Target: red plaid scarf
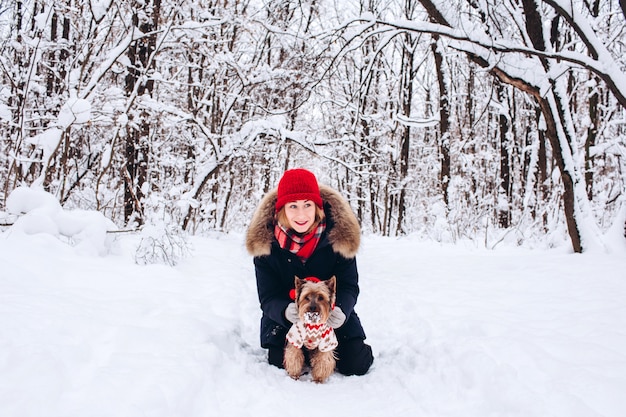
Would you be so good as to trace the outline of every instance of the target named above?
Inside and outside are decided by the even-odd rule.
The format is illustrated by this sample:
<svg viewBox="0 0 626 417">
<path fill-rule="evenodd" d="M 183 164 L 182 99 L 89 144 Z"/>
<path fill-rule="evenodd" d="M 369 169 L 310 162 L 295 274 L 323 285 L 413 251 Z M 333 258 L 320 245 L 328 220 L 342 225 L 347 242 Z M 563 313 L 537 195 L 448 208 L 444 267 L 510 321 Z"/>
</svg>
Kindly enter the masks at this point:
<svg viewBox="0 0 626 417">
<path fill-rule="evenodd" d="M 311 256 L 317 245 L 326 227 L 325 220 L 322 220 L 318 226 L 305 235 L 299 235 L 292 229 L 288 229 L 276 222 L 274 234 L 281 248 L 286 249 L 298 256 L 303 263 Z"/>
</svg>

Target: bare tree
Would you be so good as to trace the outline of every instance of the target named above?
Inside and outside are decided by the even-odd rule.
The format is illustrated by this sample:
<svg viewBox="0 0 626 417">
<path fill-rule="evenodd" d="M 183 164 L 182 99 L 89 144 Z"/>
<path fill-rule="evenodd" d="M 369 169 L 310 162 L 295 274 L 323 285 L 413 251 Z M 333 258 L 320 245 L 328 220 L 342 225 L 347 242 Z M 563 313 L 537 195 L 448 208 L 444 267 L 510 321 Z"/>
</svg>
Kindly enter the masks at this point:
<svg viewBox="0 0 626 417">
<path fill-rule="evenodd" d="M 583 251 L 583 237 L 580 223 L 588 210 L 588 201 L 585 194 L 581 196 L 581 184 L 584 188 L 582 176 L 574 161 L 573 134 L 570 130 L 570 116 L 566 100 L 558 86 L 560 81 L 550 75 L 551 62 L 550 57 L 554 55 L 547 52 L 541 29 L 543 27 L 540 15 L 535 2 L 531 0 L 523 0 L 526 34 L 532 43 L 528 51 L 533 51 L 542 63 L 545 74 L 544 78 L 554 86 L 546 95 L 539 87 L 515 74 L 509 73 L 507 68 L 490 59 L 488 55 L 478 55 L 475 49 L 468 55 L 478 64 L 486 68 L 490 68 L 490 72 L 502 81 L 531 95 L 536 99 L 546 122 L 546 134 L 553 150 L 553 154 L 560 171 L 564 189 L 563 200 L 566 220 L 573 247 L 576 252 Z M 429 0 L 420 0 L 431 19 L 441 26 L 448 28 L 452 27 L 442 12 L 441 6 Z M 415 26 L 381 22 L 404 30 L 417 31 L 430 31 L 442 34 L 471 43 L 474 41 L 465 36 L 460 36 L 455 32 L 436 28 L 422 29 Z M 601 70 L 594 63 L 586 65 L 594 69 L 621 101 L 624 96 L 614 78 L 617 74 Z M 595 48 L 595 44 L 588 36 L 589 32 L 582 29 L 573 15 L 559 8 L 560 5 L 549 2 L 567 20 L 571 23 L 577 32 L 591 48 Z M 517 52 L 503 47 L 498 53 Z M 571 61 L 585 62 L 572 57 Z M 584 238 L 594 239 L 589 234 Z"/>
<path fill-rule="evenodd" d="M 132 22 L 136 40 L 132 42 L 128 50 L 128 57 L 130 64 L 126 78 L 126 92 L 129 97 L 148 97 L 153 93 L 154 85 L 150 72 L 154 70 L 154 55 L 156 51 L 157 30 L 161 11 L 161 0 L 138 1 L 134 0 Z M 140 226 L 144 221 L 143 198 L 145 194 L 144 185 L 146 184 L 150 152 L 149 147 L 151 131 L 151 120 L 150 113 L 145 109 L 139 108 L 136 112 L 132 112 L 126 133 L 124 179 L 125 190 L 124 199 L 124 216 L 126 223 L 131 222 L 136 215 L 135 220 Z"/>
<path fill-rule="evenodd" d="M 604 229 L 616 218 L 624 191 L 623 148 L 624 127 L 614 121 L 623 119 L 623 16 L 617 1 L 560 2 L 436 0 L 384 2 L 373 0 L 344 4 L 326 2 L 172 1 L 168 0 L 87 2 L 41 0 L 8 2 L 3 27 L 7 39 L 0 44 L 0 185 L 6 194 L 20 184 L 45 187 L 67 206 L 98 209 L 118 223 L 164 221 L 192 231 L 241 229 L 243 216 L 276 181 L 282 170 L 299 164 L 319 170 L 322 180 L 340 188 L 348 196 L 366 230 L 388 235 L 417 232 L 440 239 L 475 238 L 481 233 L 499 242 L 502 235 L 536 238 L 536 233 L 560 233 L 564 217 L 575 249 L 585 249 L 595 233 L 592 218 Z M 347 15 L 363 17 L 345 21 Z"/>
<path fill-rule="evenodd" d="M 439 36 L 433 36 L 432 50 L 435 62 L 439 93 L 439 148 L 441 164 L 439 179 L 444 203 L 449 209 L 449 188 L 451 177 L 450 140 L 451 140 L 450 125 L 450 117 L 449 98 L 448 83 L 446 79 L 446 74 L 444 70 L 444 63 L 443 54 L 440 48 L 442 47 L 439 43 Z"/>
<path fill-rule="evenodd" d="M 511 173 L 511 157 L 510 152 L 512 148 L 512 144 L 509 137 L 511 132 L 510 131 L 509 114 L 505 113 L 508 109 L 507 100 L 504 87 L 499 81 L 496 85 L 497 98 L 500 105 L 498 115 L 500 159 L 500 183 L 497 189 L 498 201 L 497 206 L 499 225 L 503 228 L 509 228 L 511 219 L 512 194 Z"/>
</svg>

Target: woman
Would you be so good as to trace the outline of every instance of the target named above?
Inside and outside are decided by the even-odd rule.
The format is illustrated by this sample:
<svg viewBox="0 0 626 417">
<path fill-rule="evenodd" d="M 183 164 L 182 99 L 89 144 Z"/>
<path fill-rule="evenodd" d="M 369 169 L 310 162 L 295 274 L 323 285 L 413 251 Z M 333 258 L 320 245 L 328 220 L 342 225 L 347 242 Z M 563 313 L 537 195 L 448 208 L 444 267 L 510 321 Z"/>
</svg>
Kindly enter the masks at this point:
<svg viewBox="0 0 626 417">
<path fill-rule="evenodd" d="M 316 277 L 324 281 L 335 275 L 337 279 L 336 305 L 328 323 L 334 328 L 339 343 L 336 349 L 337 359 L 337 370 L 344 375 L 363 375 L 368 371 L 373 361 L 372 348 L 364 342 L 365 334 L 360 321 L 354 309 L 359 294 L 358 273 L 355 257 L 360 243 L 360 226 L 350 207 L 337 191 L 325 186 L 319 186 L 313 173 L 303 169 L 294 169 L 284 172 L 276 190 L 270 191 L 262 200 L 253 217 L 246 236 L 246 247 L 254 259 L 258 294 L 263 314 L 261 320 L 261 347 L 268 349 L 268 363 L 282 368 L 285 343 L 287 331 L 297 319 L 297 311 L 289 293 L 294 287 L 294 277 Z"/>
</svg>

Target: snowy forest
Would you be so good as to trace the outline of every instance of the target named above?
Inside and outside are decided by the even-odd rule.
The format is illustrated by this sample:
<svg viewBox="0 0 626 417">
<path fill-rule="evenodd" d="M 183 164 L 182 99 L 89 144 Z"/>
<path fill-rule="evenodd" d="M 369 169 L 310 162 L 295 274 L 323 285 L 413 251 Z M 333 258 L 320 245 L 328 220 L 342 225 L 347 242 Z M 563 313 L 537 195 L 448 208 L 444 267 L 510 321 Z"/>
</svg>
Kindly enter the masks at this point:
<svg viewBox="0 0 626 417">
<path fill-rule="evenodd" d="M 97 210 L 124 230 L 162 222 L 183 233 L 244 230 L 262 195 L 275 186 L 285 168 L 312 168 L 320 182 L 337 188 L 348 198 L 366 233 L 393 236 L 414 234 L 438 241 L 475 240 L 491 248 L 504 238 L 520 245 L 533 240 L 568 239 L 574 252 L 583 252 L 610 227 L 626 227 L 626 3 L 622 0 L 298 0 L 0 0 L 0 212 L 11 192 L 19 186 L 39 187 L 54 195 L 64 207 Z M 5 226 L 16 220 L 7 214 L 0 219 Z"/>
</svg>

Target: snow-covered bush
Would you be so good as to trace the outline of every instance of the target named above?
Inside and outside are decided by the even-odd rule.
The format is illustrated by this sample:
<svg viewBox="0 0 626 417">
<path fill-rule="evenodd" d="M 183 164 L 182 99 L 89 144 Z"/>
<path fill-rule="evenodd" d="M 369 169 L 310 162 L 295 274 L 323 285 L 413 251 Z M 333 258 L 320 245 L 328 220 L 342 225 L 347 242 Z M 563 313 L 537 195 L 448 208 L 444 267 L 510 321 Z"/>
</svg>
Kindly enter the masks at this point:
<svg viewBox="0 0 626 417">
<path fill-rule="evenodd" d="M 64 210 L 54 196 L 40 188 L 32 188 L 23 186 L 15 189 L 6 200 L 7 215 L 18 218 L 9 229 L 8 234 L 23 234 L 27 235 L 46 234 L 54 236 L 77 248 L 82 254 L 101 256 L 108 254 L 112 248 L 114 237 L 107 232 L 117 230 L 116 225 L 97 211 L 77 210 Z"/>
<path fill-rule="evenodd" d="M 190 252 L 189 246 L 187 240 L 172 226 L 162 225 L 147 225 L 142 228 L 141 235 L 141 239 L 135 253 L 135 262 L 141 265 L 152 264 L 166 264 L 174 267 L 180 260 L 185 258 Z"/>
</svg>

